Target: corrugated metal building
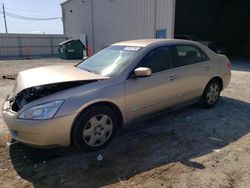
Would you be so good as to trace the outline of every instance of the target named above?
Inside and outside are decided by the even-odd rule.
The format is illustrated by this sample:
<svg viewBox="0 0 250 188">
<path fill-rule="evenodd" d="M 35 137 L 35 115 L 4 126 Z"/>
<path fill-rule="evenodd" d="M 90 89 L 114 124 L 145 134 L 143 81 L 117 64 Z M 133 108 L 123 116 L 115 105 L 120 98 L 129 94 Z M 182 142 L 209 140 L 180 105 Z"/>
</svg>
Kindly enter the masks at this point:
<svg viewBox="0 0 250 188">
<path fill-rule="evenodd" d="M 173 38 L 174 34 L 175 0 L 68 0 L 61 4 L 63 16 L 64 34 L 70 38 L 80 38 L 80 35 L 85 34 L 87 39 L 88 47 L 95 52 L 115 42 L 126 40 L 149 38 Z"/>
</svg>

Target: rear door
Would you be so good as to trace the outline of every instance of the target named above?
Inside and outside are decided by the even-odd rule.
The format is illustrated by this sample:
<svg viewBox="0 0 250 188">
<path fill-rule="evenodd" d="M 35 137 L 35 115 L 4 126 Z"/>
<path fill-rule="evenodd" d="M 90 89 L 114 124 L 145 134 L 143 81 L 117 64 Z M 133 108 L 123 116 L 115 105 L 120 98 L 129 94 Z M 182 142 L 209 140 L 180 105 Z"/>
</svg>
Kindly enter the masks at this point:
<svg viewBox="0 0 250 188">
<path fill-rule="evenodd" d="M 207 55 L 198 47 L 194 45 L 188 45 L 185 44 L 181 45 L 175 45 L 173 51 L 174 49 L 175 59 L 174 64 L 175 68 L 179 70 L 181 73 L 180 77 L 181 81 L 182 98 L 180 99 L 184 101 L 196 98 L 201 96 L 206 85 L 210 79 L 212 74 L 211 69 L 210 61 Z"/>
<path fill-rule="evenodd" d="M 162 46 L 154 49 L 147 53 L 138 64 L 135 68 L 142 67 L 149 67 L 152 71 L 152 75 L 148 77 L 133 78 L 134 69 L 131 73 L 132 76 L 127 79 L 125 83 L 125 94 L 127 111 L 128 119 L 131 120 L 143 115 L 154 112 L 175 104 L 180 96 L 180 91 L 179 70 L 174 70 L 173 61 L 173 55 L 172 46 Z"/>
</svg>

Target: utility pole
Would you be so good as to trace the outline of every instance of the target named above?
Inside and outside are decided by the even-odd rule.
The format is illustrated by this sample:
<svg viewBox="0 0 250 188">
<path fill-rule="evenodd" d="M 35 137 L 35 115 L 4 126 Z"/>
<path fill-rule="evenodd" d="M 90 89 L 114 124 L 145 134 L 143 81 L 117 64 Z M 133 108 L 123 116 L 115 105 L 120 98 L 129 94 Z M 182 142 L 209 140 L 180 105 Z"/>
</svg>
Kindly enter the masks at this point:
<svg viewBox="0 0 250 188">
<path fill-rule="evenodd" d="M 5 26 L 6 35 L 8 33 L 7 24 L 5 12 L 5 9 L 4 4 L 2 4 L 3 14 Z"/>
</svg>

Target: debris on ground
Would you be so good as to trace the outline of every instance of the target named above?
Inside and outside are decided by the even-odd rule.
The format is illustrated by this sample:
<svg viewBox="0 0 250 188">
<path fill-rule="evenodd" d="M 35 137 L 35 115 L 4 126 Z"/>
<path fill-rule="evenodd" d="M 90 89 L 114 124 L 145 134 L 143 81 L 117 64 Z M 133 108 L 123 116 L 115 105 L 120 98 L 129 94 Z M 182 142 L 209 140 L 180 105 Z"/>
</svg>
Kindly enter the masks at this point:
<svg viewBox="0 0 250 188">
<path fill-rule="evenodd" d="M 6 142 L 6 146 L 8 147 L 17 143 L 19 142 L 17 141 L 13 142 Z"/>
<path fill-rule="evenodd" d="M 100 153 L 97 157 L 97 161 L 102 161 L 103 159 L 103 157 Z"/>
<path fill-rule="evenodd" d="M 117 179 L 121 185 L 125 186 L 126 184 L 124 180 L 122 178 L 118 177 Z"/>
<path fill-rule="evenodd" d="M 217 153 L 220 152 L 220 149 L 214 149 L 216 150 L 212 150 Z"/>
<path fill-rule="evenodd" d="M 6 142 L 6 145 L 7 147 L 11 145 L 11 143 L 10 142 Z"/>
<path fill-rule="evenodd" d="M 16 75 L 3 75 L 2 78 L 4 79 L 15 80 L 16 79 Z"/>
</svg>

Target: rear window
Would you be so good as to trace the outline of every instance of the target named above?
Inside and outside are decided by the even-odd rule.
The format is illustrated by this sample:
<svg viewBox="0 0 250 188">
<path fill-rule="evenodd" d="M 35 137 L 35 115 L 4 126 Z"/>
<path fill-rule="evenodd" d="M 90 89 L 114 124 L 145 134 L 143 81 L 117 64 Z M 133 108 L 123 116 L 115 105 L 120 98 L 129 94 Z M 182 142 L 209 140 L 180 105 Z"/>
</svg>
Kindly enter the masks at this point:
<svg viewBox="0 0 250 188">
<path fill-rule="evenodd" d="M 175 48 L 175 66 L 177 67 L 189 65 L 201 62 L 203 61 L 203 58 L 200 49 L 196 48 L 195 46 L 187 45 L 177 45 Z"/>
<path fill-rule="evenodd" d="M 206 53 L 204 51 L 200 50 L 202 55 L 203 61 L 209 61 L 210 59 Z"/>
</svg>

